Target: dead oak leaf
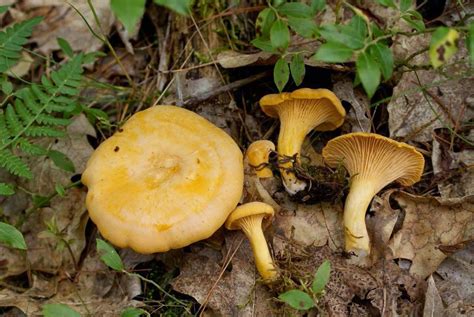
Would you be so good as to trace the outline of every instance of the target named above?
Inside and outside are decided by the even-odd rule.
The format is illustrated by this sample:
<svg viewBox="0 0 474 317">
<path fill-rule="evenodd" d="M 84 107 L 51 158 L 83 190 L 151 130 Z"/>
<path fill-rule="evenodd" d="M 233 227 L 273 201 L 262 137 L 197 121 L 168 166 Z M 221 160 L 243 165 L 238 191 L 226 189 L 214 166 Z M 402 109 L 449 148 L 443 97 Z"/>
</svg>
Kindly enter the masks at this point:
<svg viewBox="0 0 474 317">
<path fill-rule="evenodd" d="M 389 242 L 389 247 L 393 253 L 393 257 L 412 260 L 410 273 L 424 278 L 433 273 L 447 256 L 441 249 L 448 246 L 452 246 L 474 238 L 474 196 L 469 196 L 462 199 L 440 200 L 433 198 L 420 197 L 401 192 L 391 195 L 406 213 L 402 227 Z"/>
</svg>

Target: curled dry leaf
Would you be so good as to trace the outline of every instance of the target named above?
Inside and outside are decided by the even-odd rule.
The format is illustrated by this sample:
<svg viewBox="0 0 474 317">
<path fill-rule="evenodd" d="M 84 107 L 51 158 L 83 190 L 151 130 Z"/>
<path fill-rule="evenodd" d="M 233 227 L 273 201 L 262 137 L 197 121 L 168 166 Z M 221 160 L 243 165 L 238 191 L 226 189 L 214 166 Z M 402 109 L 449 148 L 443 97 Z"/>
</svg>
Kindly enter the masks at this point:
<svg viewBox="0 0 474 317">
<path fill-rule="evenodd" d="M 31 40 L 37 43 L 39 51 L 45 54 L 60 49 L 56 39 L 59 37 L 66 39 L 70 44 L 74 51 L 93 52 L 99 50 L 103 44 L 89 29 L 83 17 L 96 33 L 103 37 L 107 36 L 115 19 L 110 7 L 110 0 L 91 0 L 101 25 L 99 29 L 87 1 L 79 0 L 61 1 L 63 0 L 26 0 L 21 2 L 21 9 L 26 12 L 31 16 L 44 16 L 44 21 L 35 28 Z M 83 16 L 82 18 L 72 7 L 73 5 Z"/>
<path fill-rule="evenodd" d="M 172 283 L 174 289 L 180 292 L 194 297 L 201 305 L 207 303 L 207 307 L 217 315 L 226 316 L 255 316 L 255 311 L 271 311 L 270 302 L 271 297 L 263 288 L 259 291 L 255 291 L 258 276 L 253 258 L 253 254 L 247 239 L 239 232 L 228 232 L 225 239 L 227 248 L 224 257 L 222 252 L 206 247 L 192 246 L 192 252 L 184 254 L 183 263 L 180 269 L 180 274 Z M 223 276 L 219 279 L 225 259 L 234 252 L 238 248 L 231 262 L 231 267 L 224 271 Z"/>
<path fill-rule="evenodd" d="M 265 52 L 260 52 L 252 54 L 245 54 L 234 51 L 228 50 L 220 52 L 217 56 L 217 62 L 224 68 L 235 68 L 252 65 L 258 65 L 267 64 L 267 65 L 271 63 L 270 59 L 273 57 L 273 54 Z"/>
<path fill-rule="evenodd" d="M 453 247 L 460 243 L 474 238 L 474 197 L 470 196 L 460 199 L 442 200 L 434 198 L 428 198 L 410 195 L 402 192 L 398 192 L 392 195 L 405 214 L 401 229 L 395 233 L 389 243 L 389 247 L 393 253 L 392 257 L 411 260 L 410 273 L 424 278 L 433 273 L 447 256 L 442 250 L 448 247 Z"/>
<path fill-rule="evenodd" d="M 443 316 L 444 306 L 440 295 L 434 279 L 432 275 L 428 279 L 428 288 L 425 295 L 425 303 L 423 313 L 423 317 Z"/>
</svg>

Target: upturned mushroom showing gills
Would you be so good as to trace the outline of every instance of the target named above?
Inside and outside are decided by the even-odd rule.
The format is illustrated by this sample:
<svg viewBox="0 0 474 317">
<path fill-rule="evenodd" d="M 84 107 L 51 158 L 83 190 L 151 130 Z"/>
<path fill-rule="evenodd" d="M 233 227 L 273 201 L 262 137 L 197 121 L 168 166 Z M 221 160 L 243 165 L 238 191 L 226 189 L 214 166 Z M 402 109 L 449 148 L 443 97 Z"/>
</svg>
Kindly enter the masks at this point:
<svg viewBox="0 0 474 317">
<path fill-rule="evenodd" d="M 259 140 L 250 144 L 246 152 L 245 156 L 248 163 L 255 171 L 256 175 L 260 178 L 268 178 L 273 177 L 272 170 L 268 167 L 269 163 L 269 159 L 270 153 L 275 151 L 275 147 L 274 143 L 268 140 Z"/>
<path fill-rule="evenodd" d="M 118 247 L 129 247 L 140 253 L 162 252 L 186 246 L 192 243 L 209 237 L 223 224 L 240 200 L 243 189 L 243 156 L 238 146 L 229 135 L 196 113 L 174 106 L 156 106 L 134 114 L 119 131 L 100 145 L 92 155 L 82 176 L 82 181 L 88 188 L 86 203 L 91 218 L 103 236 Z"/>
<path fill-rule="evenodd" d="M 334 93 L 326 89 L 316 89 L 302 88 L 289 93 L 287 92 L 267 95 L 260 99 L 260 105 L 264 113 L 271 117 L 279 118 L 281 123 L 277 147 L 279 158 L 279 167 L 283 180 L 284 185 L 288 193 L 294 194 L 305 189 L 307 185 L 304 181 L 298 179 L 294 171 L 295 163 L 299 162 L 300 153 L 304 139 L 309 132 L 314 129 L 318 131 L 327 131 L 335 129 L 342 125 L 346 113 L 340 101 Z"/>
<path fill-rule="evenodd" d="M 336 167 L 341 164 L 345 167 L 351 177 L 350 184 L 350 190 L 345 202 L 343 219 L 345 236 L 345 250 L 354 253 L 361 258 L 370 254 L 370 243 L 365 221 L 366 211 L 374 195 L 391 182 L 396 181 L 404 186 L 409 186 L 420 180 L 424 166 L 424 157 L 413 146 L 390 139 L 377 134 L 359 132 L 343 135 L 329 141 L 322 153 L 325 161 L 329 166 Z"/>
<path fill-rule="evenodd" d="M 261 202 L 250 202 L 237 207 L 230 215 L 226 221 L 225 226 L 228 230 L 242 230 L 250 242 L 254 255 L 257 270 L 265 282 L 269 283 L 275 280 L 278 275 L 268 248 L 267 242 L 263 233 L 262 224 L 263 220 L 269 220 L 274 215 L 274 209 L 268 204 Z"/>
</svg>

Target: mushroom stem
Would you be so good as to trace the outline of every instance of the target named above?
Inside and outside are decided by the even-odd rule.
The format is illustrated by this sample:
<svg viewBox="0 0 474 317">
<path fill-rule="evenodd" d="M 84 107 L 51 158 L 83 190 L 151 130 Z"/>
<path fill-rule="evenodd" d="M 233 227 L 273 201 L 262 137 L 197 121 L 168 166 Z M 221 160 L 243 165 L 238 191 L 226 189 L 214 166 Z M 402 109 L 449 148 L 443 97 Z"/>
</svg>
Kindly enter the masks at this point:
<svg viewBox="0 0 474 317">
<path fill-rule="evenodd" d="M 252 248 L 257 269 L 263 280 L 267 283 L 276 279 L 277 273 L 271 256 L 268 247 L 262 228 L 262 222 L 264 214 L 255 216 L 242 218 L 239 222 L 241 229 L 249 240 Z"/>
<path fill-rule="evenodd" d="M 358 176 L 355 176 L 352 181 L 349 193 L 345 202 L 344 215 L 345 248 L 347 252 L 354 252 L 358 255 L 363 257 L 369 254 L 370 252 L 369 238 L 366 226 L 365 219 L 366 211 L 376 191 L 372 185 L 365 180 L 360 179 Z"/>
</svg>

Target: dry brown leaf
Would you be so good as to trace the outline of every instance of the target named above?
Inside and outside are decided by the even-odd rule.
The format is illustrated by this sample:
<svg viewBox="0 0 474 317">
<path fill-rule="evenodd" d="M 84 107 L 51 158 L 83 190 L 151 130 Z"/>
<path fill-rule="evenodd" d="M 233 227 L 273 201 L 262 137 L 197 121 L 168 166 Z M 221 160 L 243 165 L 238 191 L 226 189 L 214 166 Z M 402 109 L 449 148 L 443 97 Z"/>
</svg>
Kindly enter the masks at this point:
<svg viewBox="0 0 474 317">
<path fill-rule="evenodd" d="M 447 256 L 441 249 L 455 246 L 460 243 L 474 238 L 474 197 L 470 196 L 462 199 L 454 199 L 443 201 L 438 199 L 415 196 L 401 192 L 391 195 L 405 213 L 402 228 L 394 234 L 389 243 L 394 258 L 408 259 L 412 261 L 410 273 L 424 278 L 433 273 Z"/>
<path fill-rule="evenodd" d="M 180 274 L 172 283 L 174 289 L 182 293 L 192 296 L 201 304 L 207 302 L 207 307 L 220 316 L 254 316 L 255 311 L 270 311 L 269 306 L 271 297 L 263 288 L 259 292 L 255 292 L 258 276 L 255 267 L 252 250 L 247 240 L 241 232 L 228 232 L 226 238 L 226 246 L 231 254 L 237 246 L 238 249 L 231 261 L 231 266 L 223 273 L 222 277 L 218 280 L 224 260 L 223 254 L 219 251 L 205 247 L 191 246 L 192 252 L 184 254 L 183 264 L 180 270 Z M 211 290 L 216 281 L 215 289 Z M 238 247 L 242 239 L 242 244 Z"/>
<path fill-rule="evenodd" d="M 217 62 L 224 68 L 236 68 L 251 65 L 258 64 L 256 65 L 263 64 L 268 64 L 270 59 L 275 55 L 265 52 L 260 52 L 253 54 L 245 54 L 229 50 L 220 52 L 217 56 Z"/>
<path fill-rule="evenodd" d="M 21 9 L 29 14 L 29 16 L 44 16 L 43 22 L 34 29 L 31 40 L 37 43 L 39 51 L 45 54 L 60 49 L 56 39 L 59 37 L 66 39 L 74 51 L 93 52 L 99 50 L 104 43 L 94 36 L 81 16 L 68 3 L 72 4 L 84 17 L 95 32 L 104 37 L 108 35 L 115 18 L 111 10 L 109 0 L 91 0 L 101 25 L 100 30 L 96 23 L 92 11 L 88 5 L 88 1 L 78 0 L 62 1 L 64 0 L 26 0 L 21 2 Z"/>
<path fill-rule="evenodd" d="M 427 291 L 425 295 L 425 304 L 423 313 L 423 317 L 440 317 L 444 316 L 444 308 L 443 303 L 435 282 L 431 275 L 428 279 L 428 287 Z"/>
</svg>

